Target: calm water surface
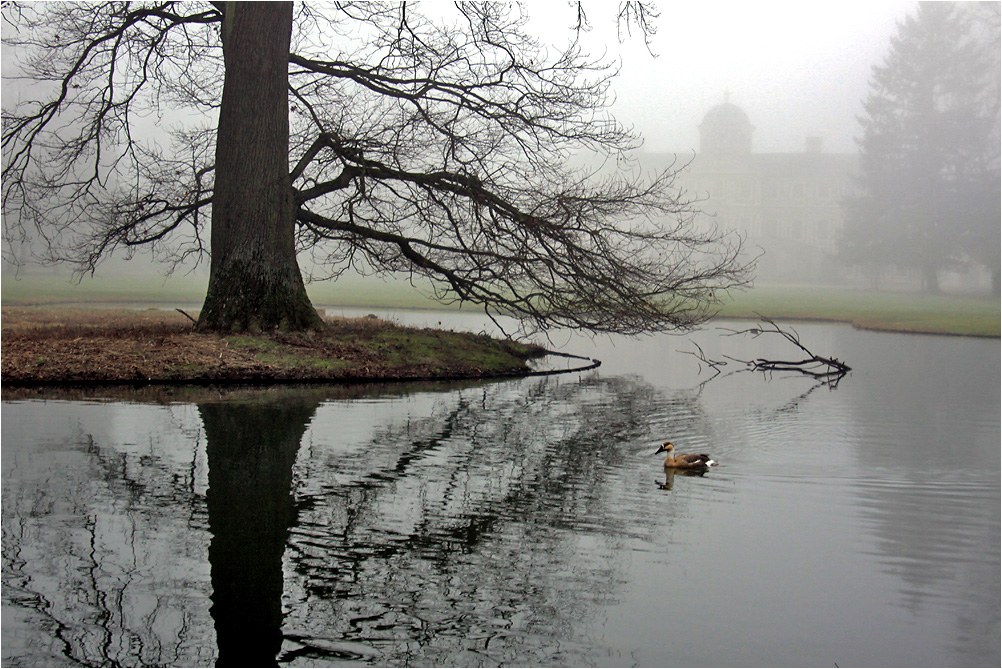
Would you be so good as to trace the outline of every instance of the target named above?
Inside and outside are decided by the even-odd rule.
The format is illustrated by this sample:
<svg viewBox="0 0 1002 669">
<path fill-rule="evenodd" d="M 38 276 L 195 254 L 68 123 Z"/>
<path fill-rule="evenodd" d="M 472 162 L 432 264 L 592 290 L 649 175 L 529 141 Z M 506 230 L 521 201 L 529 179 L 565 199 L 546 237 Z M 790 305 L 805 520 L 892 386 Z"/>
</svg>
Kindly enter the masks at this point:
<svg viewBox="0 0 1002 669">
<path fill-rule="evenodd" d="M 697 340 L 708 355 L 796 357 L 779 344 L 722 336 L 714 329 L 691 336 L 632 340 L 557 336 L 554 346 L 604 360 L 596 372 L 484 384 L 214 391 L 167 389 L 22 397 L 5 391 L 2 413 L 3 522 L 2 657 L 4 665 L 438 665 L 711 666 L 783 665 L 998 666 L 1000 662 L 1000 352 L 999 341 L 864 333 L 840 326 L 802 325 L 795 327 L 809 347 L 848 361 L 855 369 L 833 389 L 804 378 L 750 374 L 711 376 L 684 352 Z M 704 476 L 669 476 L 652 452 L 669 437 L 682 450 L 708 451 L 723 464 Z M 465 315 L 401 314 L 403 320 L 479 328 Z"/>
</svg>

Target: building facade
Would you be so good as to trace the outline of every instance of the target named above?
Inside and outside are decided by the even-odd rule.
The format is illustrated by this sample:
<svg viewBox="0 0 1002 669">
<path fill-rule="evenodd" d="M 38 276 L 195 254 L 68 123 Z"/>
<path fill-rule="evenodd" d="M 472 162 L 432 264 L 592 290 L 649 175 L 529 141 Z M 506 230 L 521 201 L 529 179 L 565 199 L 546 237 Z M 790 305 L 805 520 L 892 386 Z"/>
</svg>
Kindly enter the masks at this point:
<svg viewBox="0 0 1002 669">
<path fill-rule="evenodd" d="M 745 237 L 745 246 L 751 254 L 759 254 L 757 277 L 759 281 L 827 283 L 838 280 L 841 272 L 833 257 L 843 222 L 842 200 L 851 192 L 853 172 L 858 160 L 856 155 L 824 153 L 821 137 L 806 137 L 803 153 L 756 153 L 752 151 L 753 127 L 744 111 L 729 101 L 710 109 L 699 126 L 700 149 L 678 181 L 688 195 L 699 200 L 697 207 L 722 230 L 733 230 Z"/>
</svg>

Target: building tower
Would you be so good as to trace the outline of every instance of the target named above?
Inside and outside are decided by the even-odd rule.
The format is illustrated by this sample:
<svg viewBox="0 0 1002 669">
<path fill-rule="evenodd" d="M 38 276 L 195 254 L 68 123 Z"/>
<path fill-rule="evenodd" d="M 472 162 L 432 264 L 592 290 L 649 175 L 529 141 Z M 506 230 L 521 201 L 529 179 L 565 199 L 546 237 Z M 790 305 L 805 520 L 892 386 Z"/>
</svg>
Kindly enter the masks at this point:
<svg viewBox="0 0 1002 669">
<path fill-rule="evenodd" d="M 754 129 L 744 111 L 739 107 L 726 101 L 709 110 L 698 127 L 700 135 L 700 153 L 704 155 L 747 155 L 751 153 L 751 137 Z"/>
</svg>

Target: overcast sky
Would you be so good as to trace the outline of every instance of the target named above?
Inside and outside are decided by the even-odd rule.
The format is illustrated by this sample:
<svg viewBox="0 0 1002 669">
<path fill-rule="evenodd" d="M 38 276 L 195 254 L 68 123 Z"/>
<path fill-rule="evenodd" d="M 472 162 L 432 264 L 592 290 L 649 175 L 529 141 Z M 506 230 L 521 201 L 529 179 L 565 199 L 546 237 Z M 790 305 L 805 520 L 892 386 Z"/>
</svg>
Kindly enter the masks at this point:
<svg viewBox="0 0 1002 669">
<path fill-rule="evenodd" d="M 873 0 L 866 2 L 845 1 L 836 3 L 686 0 L 659 3 L 661 14 L 651 48 L 657 57 L 652 59 L 637 36 L 623 45 L 616 44 L 614 7 L 609 3 L 586 3 L 594 29 L 588 37 L 594 54 L 608 47 L 610 56 L 623 57 L 623 72 L 614 85 L 617 97 L 615 113 L 620 122 L 635 126 L 645 137 L 647 150 L 685 153 L 698 150 L 698 126 L 707 110 L 728 98 L 746 111 L 754 128 L 753 149 L 757 153 L 802 151 L 806 135 L 822 135 L 826 152 L 856 152 L 853 138 L 858 132 L 857 120 L 873 67 L 884 59 L 897 22 L 913 11 L 916 3 Z M 569 26 L 574 14 L 561 5 L 559 18 L 539 15 L 538 3 L 529 6 L 534 32 L 543 20 Z"/>
<path fill-rule="evenodd" d="M 698 150 L 698 125 L 706 112 L 729 94 L 730 101 L 744 109 L 754 127 L 753 150 L 757 152 L 802 151 L 806 135 L 822 135 L 826 152 L 854 152 L 857 121 L 873 65 L 882 61 L 898 22 L 915 9 L 916 3 L 884 0 L 845 0 L 829 3 L 800 0 L 793 2 L 746 0 L 678 0 L 657 2 L 661 11 L 651 49 L 658 57 L 650 56 L 639 34 L 617 43 L 615 3 L 585 0 L 593 30 L 584 37 L 591 54 L 623 59 L 622 73 L 614 84 L 617 101 L 614 110 L 619 121 L 637 128 L 645 138 L 647 150 L 685 153 Z M 556 47 L 564 47 L 572 35 L 570 28 L 575 16 L 571 3 L 528 3 L 530 31 Z M 12 59 L 6 54 L 4 72 L 9 74 Z M 4 90 L 5 97 L 14 92 L 6 80 Z M 431 7 L 443 0 L 430 0 Z"/>
</svg>

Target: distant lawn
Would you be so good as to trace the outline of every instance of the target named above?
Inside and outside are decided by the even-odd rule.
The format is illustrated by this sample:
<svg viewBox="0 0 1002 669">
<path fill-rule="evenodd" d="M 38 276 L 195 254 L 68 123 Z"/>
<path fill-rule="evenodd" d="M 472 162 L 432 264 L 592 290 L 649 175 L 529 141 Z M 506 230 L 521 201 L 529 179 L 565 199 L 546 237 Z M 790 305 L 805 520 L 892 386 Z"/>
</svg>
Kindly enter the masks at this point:
<svg viewBox="0 0 1002 669">
<path fill-rule="evenodd" d="M 173 303 L 178 304 L 201 303 L 205 295 L 208 280 L 203 277 L 182 276 L 166 278 L 151 270 L 150 274 L 86 278 L 77 283 L 64 276 L 29 274 L 19 277 L 3 274 L 0 290 L 0 299 L 5 306 L 34 305 L 46 305 L 64 303 L 129 303 L 144 304 Z"/>
<path fill-rule="evenodd" d="M 819 320 L 848 322 L 862 328 L 902 332 L 999 337 L 1002 314 L 999 298 L 951 294 L 931 296 L 914 293 L 878 292 L 850 289 L 795 286 L 787 287 L 766 286 L 733 295 L 733 301 L 725 305 L 718 314 L 722 318 L 756 318 L 759 314 L 777 320 Z"/>
<path fill-rule="evenodd" d="M 913 293 L 878 292 L 840 288 L 793 286 L 762 286 L 749 291 L 734 293 L 718 314 L 720 318 L 756 318 L 760 315 L 779 320 L 818 320 L 848 322 L 860 327 L 890 331 L 1000 337 L 1000 302 L 998 298 L 952 294 L 929 296 Z M 167 279 L 151 273 L 137 276 L 87 278 L 79 284 L 54 276 L 29 275 L 16 280 L 5 275 L 2 282 L 2 303 L 7 306 L 31 304 L 84 303 L 107 303 L 145 305 L 201 305 L 208 280 L 204 277 L 182 276 Z M 308 292 L 316 306 L 367 307 L 389 309 L 453 309 L 457 305 L 444 305 L 430 298 L 430 290 L 413 288 L 408 282 L 347 277 L 337 281 L 308 284 Z"/>
<path fill-rule="evenodd" d="M 0 300 L 6 306 L 47 305 L 66 303 L 106 303 L 126 305 L 200 305 L 204 299 L 208 281 L 204 276 L 178 276 L 166 278 L 151 270 L 150 274 L 110 277 L 100 276 L 84 278 L 79 284 L 61 276 L 30 274 L 17 278 L 4 274 L 0 291 Z M 307 284 L 307 291 L 316 306 L 435 309 L 451 308 L 428 297 L 430 290 L 418 290 L 405 281 L 384 281 L 378 278 L 347 277 L 339 280 Z"/>
</svg>

